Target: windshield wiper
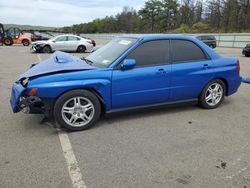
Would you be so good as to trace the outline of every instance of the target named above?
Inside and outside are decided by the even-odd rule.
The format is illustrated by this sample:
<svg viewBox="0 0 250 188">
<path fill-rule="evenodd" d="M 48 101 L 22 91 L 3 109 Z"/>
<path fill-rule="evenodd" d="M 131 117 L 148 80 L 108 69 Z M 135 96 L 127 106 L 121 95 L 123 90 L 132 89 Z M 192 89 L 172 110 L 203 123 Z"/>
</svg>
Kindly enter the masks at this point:
<svg viewBox="0 0 250 188">
<path fill-rule="evenodd" d="M 85 58 L 85 57 L 80 58 L 85 61 L 86 61 L 87 64 L 92 65 L 94 62 L 90 60 Z"/>
</svg>

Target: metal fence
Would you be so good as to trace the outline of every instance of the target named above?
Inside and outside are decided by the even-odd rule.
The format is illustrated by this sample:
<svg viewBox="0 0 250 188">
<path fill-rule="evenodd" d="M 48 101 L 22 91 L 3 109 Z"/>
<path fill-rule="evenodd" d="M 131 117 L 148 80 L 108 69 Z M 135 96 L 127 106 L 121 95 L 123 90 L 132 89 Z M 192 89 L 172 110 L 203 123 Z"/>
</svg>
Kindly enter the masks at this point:
<svg viewBox="0 0 250 188">
<path fill-rule="evenodd" d="M 217 41 L 217 46 L 222 47 L 243 48 L 246 44 L 250 44 L 250 33 L 213 33 L 209 34 L 190 34 L 195 36 L 200 35 L 214 35 Z M 83 34 L 81 35 L 90 38 L 107 40 L 111 40 L 111 39 L 116 36 L 123 35 L 120 33 L 115 33 L 111 34 Z"/>
</svg>

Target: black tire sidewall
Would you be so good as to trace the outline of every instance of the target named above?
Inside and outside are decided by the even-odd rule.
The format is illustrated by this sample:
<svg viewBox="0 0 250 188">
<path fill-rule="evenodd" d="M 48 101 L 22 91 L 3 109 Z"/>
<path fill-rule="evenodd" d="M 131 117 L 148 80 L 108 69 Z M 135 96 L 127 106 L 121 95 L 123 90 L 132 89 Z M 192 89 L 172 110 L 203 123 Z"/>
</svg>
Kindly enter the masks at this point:
<svg viewBox="0 0 250 188">
<path fill-rule="evenodd" d="M 51 53 L 51 47 L 47 45 L 48 46 L 44 46 L 42 50 L 43 53 Z"/>
<path fill-rule="evenodd" d="M 224 99 L 226 92 L 226 87 L 225 83 L 221 80 L 220 79 L 217 79 L 210 81 L 204 88 L 202 91 L 202 92 L 199 98 L 199 102 L 200 106 L 206 109 L 213 109 L 219 107 L 224 100 Z M 208 104 L 207 103 L 205 97 L 206 99 L 206 92 L 207 90 L 210 86 L 211 85 L 215 83 L 217 83 L 221 85 L 223 89 L 223 94 L 221 99 L 219 103 L 213 106 L 212 106 Z"/>
<path fill-rule="evenodd" d="M 91 92 L 87 90 L 82 90 L 78 89 L 80 90 L 73 90 L 66 93 L 59 97 L 56 102 L 54 108 L 54 117 L 57 123 L 63 127 L 69 129 L 67 130 L 76 131 L 85 130 L 91 127 L 99 118 L 101 114 L 101 106 L 98 98 Z M 87 124 L 83 126 L 79 127 L 74 127 L 69 125 L 64 121 L 62 117 L 61 110 L 65 102 L 74 97 L 84 97 L 88 99 L 93 103 L 95 110 L 94 116 L 91 121 Z"/>
<path fill-rule="evenodd" d="M 84 53 L 86 51 L 86 47 L 82 45 L 81 45 L 77 48 L 77 52 L 80 53 Z"/>
<path fill-rule="evenodd" d="M 6 46 L 10 46 L 13 45 L 13 40 L 12 39 L 8 37 L 9 38 L 5 38 L 4 37 L 3 42 Z M 8 44 L 7 45 L 5 41 L 7 40 L 10 40 L 10 43 Z"/>
<path fill-rule="evenodd" d="M 29 46 L 30 45 L 29 40 L 25 39 L 22 41 L 23 46 Z M 27 45 L 25 45 L 25 42 L 27 42 Z"/>
</svg>

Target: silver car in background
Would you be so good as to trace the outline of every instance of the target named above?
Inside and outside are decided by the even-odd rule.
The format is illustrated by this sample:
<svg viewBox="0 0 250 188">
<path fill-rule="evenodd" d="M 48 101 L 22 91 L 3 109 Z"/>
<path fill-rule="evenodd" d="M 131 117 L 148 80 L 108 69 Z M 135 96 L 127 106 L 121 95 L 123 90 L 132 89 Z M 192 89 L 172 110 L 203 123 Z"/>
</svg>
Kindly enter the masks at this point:
<svg viewBox="0 0 250 188">
<path fill-rule="evenodd" d="M 79 36 L 66 34 L 64 35 L 59 35 L 48 40 L 44 41 L 36 41 L 32 43 L 31 44 L 31 48 L 32 52 L 49 53 L 59 50 L 61 51 L 72 52 L 77 52 L 81 53 L 86 52 L 92 52 L 92 51 L 95 46 L 96 45 L 94 40 L 84 38 Z"/>
</svg>

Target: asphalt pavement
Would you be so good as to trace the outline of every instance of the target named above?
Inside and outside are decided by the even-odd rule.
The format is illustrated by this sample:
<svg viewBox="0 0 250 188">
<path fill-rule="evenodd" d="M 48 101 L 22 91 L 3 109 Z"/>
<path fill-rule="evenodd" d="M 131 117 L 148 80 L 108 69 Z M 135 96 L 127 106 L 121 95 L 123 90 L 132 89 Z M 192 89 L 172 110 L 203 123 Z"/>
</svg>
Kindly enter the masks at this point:
<svg viewBox="0 0 250 188">
<path fill-rule="evenodd" d="M 59 187 L 66 188 L 75 187 L 100 188 L 126 188 L 130 187 L 137 188 L 196 187 L 223 188 L 236 187 L 245 188 L 250 187 L 250 142 L 249 138 L 250 128 L 250 85 L 242 84 L 238 92 L 234 95 L 226 98 L 224 103 L 219 108 L 212 110 L 204 110 L 195 105 L 189 105 L 174 107 L 165 107 L 132 111 L 123 113 L 118 113 L 107 116 L 100 121 L 92 128 L 86 131 L 78 132 L 64 132 L 63 138 L 58 134 L 58 130 L 53 127 L 54 123 L 43 121 L 43 116 L 37 115 L 13 114 L 10 108 L 9 101 L 11 86 L 15 79 L 33 63 L 48 58 L 50 54 L 31 54 L 28 47 L 18 46 L 7 47 L 0 45 L 0 156 L 0 188 L 21 187 L 25 188 L 44 187 Z M 241 48 L 215 48 L 221 55 L 236 56 L 240 59 L 242 76 L 250 77 L 250 59 L 241 55 Z M 84 185 L 71 180 L 75 178 L 84 183 Z M 72 54 L 79 56 L 85 56 L 89 54 Z M 69 150 L 70 155 L 66 156 Z M 65 137 L 67 142 L 63 141 Z"/>
</svg>

